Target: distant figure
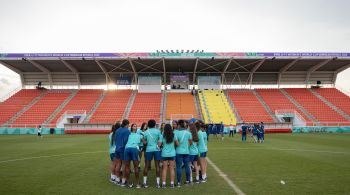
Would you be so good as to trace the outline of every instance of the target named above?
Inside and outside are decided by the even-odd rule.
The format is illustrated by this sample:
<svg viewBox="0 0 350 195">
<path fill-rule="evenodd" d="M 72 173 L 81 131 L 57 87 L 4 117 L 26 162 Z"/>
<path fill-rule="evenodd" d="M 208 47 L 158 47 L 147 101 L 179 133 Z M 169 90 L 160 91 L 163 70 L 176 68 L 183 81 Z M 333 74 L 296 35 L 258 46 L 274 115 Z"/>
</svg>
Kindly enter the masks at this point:
<svg viewBox="0 0 350 195">
<path fill-rule="evenodd" d="M 262 121 L 260 124 L 260 141 L 261 143 L 264 142 L 264 135 L 265 133 L 264 124 Z"/>
<path fill-rule="evenodd" d="M 224 126 L 222 121 L 219 128 L 219 133 L 220 131 L 222 142 L 224 139 Z"/>
<path fill-rule="evenodd" d="M 231 124 L 230 123 L 229 130 L 229 136 L 232 137 L 233 137 L 234 131 L 234 126 Z"/>
<path fill-rule="evenodd" d="M 242 129 L 242 133 L 241 131 L 242 137 L 242 141 L 246 142 L 244 141 L 246 141 L 246 137 L 248 128 L 248 126 L 243 122 L 241 129 Z"/>
<path fill-rule="evenodd" d="M 41 135 L 42 130 L 42 126 L 40 124 L 38 127 L 37 133 L 38 137 L 42 138 L 42 133 Z"/>
</svg>

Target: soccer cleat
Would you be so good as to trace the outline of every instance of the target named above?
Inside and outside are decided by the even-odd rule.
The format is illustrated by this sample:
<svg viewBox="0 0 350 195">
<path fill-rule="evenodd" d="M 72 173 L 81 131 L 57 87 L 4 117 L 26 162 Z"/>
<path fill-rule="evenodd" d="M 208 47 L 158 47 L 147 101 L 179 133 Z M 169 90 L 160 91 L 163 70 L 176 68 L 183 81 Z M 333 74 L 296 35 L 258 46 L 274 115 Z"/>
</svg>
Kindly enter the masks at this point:
<svg viewBox="0 0 350 195">
<path fill-rule="evenodd" d="M 160 184 L 156 184 L 156 188 L 159 188 L 157 189 L 161 188 Z"/>
<path fill-rule="evenodd" d="M 170 188 L 174 188 L 174 184 L 170 184 Z"/>
<path fill-rule="evenodd" d="M 133 188 L 134 184 L 133 186 L 133 183 L 132 183 L 128 185 L 129 188 Z"/>
<path fill-rule="evenodd" d="M 136 189 L 140 189 L 141 187 L 142 186 L 138 184 L 137 186 L 136 184 Z"/>
<path fill-rule="evenodd" d="M 148 184 L 147 183 L 143 183 L 142 187 L 144 188 L 148 188 Z"/>
<path fill-rule="evenodd" d="M 207 182 L 207 178 L 203 179 L 202 178 L 201 183 L 206 183 Z"/>
<path fill-rule="evenodd" d="M 187 186 L 191 184 L 191 182 L 189 181 L 185 181 L 184 185 L 185 184 Z"/>
<path fill-rule="evenodd" d="M 178 189 L 179 188 L 181 187 L 181 183 L 179 181 L 177 184 Z"/>
<path fill-rule="evenodd" d="M 197 180 L 197 178 L 194 182 L 194 183 L 199 184 L 200 184 L 200 180 Z"/>
<path fill-rule="evenodd" d="M 121 184 L 120 180 L 119 182 L 117 181 L 116 180 L 114 184 L 118 185 L 119 187 Z"/>
<path fill-rule="evenodd" d="M 121 183 L 120 186 L 122 187 L 126 187 L 127 185 L 126 181 L 125 183 Z"/>
<path fill-rule="evenodd" d="M 162 184 L 162 188 L 166 188 L 166 184 Z"/>
</svg>

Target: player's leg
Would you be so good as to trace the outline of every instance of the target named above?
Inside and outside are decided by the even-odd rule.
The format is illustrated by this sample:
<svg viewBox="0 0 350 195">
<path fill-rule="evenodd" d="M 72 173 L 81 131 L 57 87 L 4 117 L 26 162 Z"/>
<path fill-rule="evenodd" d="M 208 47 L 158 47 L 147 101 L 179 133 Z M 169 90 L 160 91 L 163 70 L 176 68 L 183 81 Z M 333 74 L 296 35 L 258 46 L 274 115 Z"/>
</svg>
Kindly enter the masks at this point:
<svg viewBox="0 0 350 195">
<path fill-rule="evenodd" d="M 177 180 L 177 186 L 180 187 L 181 185 L 182 174 L 182 170 L 183 156 L 181 154 L 177 154 L 176 157 L 176 164 Z"/>
<path fill-rule="evenodd" d="M 169 163 L 170 179 L 170 187 L 173 188 L 174 188 L 175 171 L 174 168 L 175 164 L 175 160 L 170 160 Z"/>
<path fill-rule="evenodd" d="M 184 155 L 183 159 L 184 167 L 185 165 L 186 180 L 186 184 L 189 184 L 190 182 L 190 171 L 191 173 L 189 159 L 189 155 Z"/>
<path fill-rule="evenodd" d="M 145 166 L 143 172 L 143 187 L 146 188 L 148 187 L 147 181 L 148 171 L 149 169 L 148 168 L 150 165 L 152 158 L 152 153 L 150 152 L 145 152 Z"/>
<path fill-rule="evenodd" d="M 169 161 L 167 160 L 163 160 L 162 175 L 162 188 L 165 188 L 166 184 L 166 178 L 168 166 Z"/>
</svg>

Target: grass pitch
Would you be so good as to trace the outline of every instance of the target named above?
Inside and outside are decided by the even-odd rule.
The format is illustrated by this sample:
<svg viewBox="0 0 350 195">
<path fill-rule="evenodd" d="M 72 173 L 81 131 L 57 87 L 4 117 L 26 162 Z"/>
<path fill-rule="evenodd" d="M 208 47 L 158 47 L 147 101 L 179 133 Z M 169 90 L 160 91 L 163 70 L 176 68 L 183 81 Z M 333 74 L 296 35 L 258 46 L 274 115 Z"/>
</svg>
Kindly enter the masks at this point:
<svg viewBox="0 0 350 195">
<path fill-rule="evenodd" d="M 137 193 L 154 195 L 159 194 L 234 194 L 233 190 L 227 183 L 212 167 L 208 164 L 208 183 L 190 186 L 184 186 L 178 189 L 158 189 L 154 187 L 155 178 L 154 167 L 150 173 L 149 179 L 150 189 L 124 189 L 114 185 L 108 181 L 110 160 L 108 154 L 108 141 L 106 135 L 44 135 L 44 139 L 39 139 L 34 135 L 0 135 L 0 194 L 133 194 Z M 350 134 L 267 134 L 265 144 L 253 144 L 249 138 L 247 143 L 242 143 L 238 134 L 233 138 L 225 137 L 225 141 L 209 136 L 209 151 L 208 156 L 216 165 L 226 175 L 246 194 L 350 194 L 350 139 Z"/>
</svg>

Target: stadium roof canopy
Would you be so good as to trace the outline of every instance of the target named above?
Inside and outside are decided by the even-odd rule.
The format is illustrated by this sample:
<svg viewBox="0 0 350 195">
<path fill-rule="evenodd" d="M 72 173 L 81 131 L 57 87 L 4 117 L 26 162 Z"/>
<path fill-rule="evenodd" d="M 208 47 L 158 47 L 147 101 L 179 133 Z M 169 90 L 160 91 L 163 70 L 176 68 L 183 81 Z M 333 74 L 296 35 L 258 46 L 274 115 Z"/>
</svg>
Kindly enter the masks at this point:
<svg viewBox="0 0 350 195">
<path fill-rule="evenodd" d="M 191 84 L 196 82 L 196 77 L 200 75 L 220 75 L 222 79 L 222 84 L 261 85 L 269 85 L 274 84 L 278 85 L 291 84 L 315 84 L 317 80 L 325 84 L 334 84 L 338 73 L 350 67 L 350 53 L 270 53 L 248 52 L 217 52 L 209 53 L 205 52 L 165 53 L 155 53 L 16 53 L 0 54 L 0 63 L 19 74 L 23 85 L 36 85 L 38 81 L 42 81 L 44 85 L 52 86 L 57 85 L 102 85 L 116 83 L 121 77 L 130 76 L 135 84 L 139 75 L 159 75 L 163 78 L 163 83 L 169 83 L 170 75 L 174 74 L 183 73 L 189 74 Z"/>
</svg>

